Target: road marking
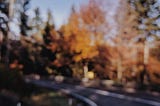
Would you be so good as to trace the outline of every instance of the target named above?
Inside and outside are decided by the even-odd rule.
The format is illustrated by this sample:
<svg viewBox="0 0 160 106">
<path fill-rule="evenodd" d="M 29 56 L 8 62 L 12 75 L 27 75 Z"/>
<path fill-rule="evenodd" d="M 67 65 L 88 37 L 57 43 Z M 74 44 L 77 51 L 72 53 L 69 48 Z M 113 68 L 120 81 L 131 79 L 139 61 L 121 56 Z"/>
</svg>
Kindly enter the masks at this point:
<svg viewBox="0 0 160 106">
<path fill-rule="evenodd" d="M 123 99 L 127 100 L 141 103 L 155 106 L 160 106 L 160 102 L 158 102 L 151 100 L 145 99 L 134 97 L 132 97 L 120 94 L 108 92 L 108 91 L 99 90 L 90 88 L 87 88 L 93 91 L 98 94 L 106 96 L 108 96 L 116 98 Z"/>
<path fill-rule="evenodd" d="M 160 106 L 160 102 L 152 101 L 154 100 L 143 99 L 141 98 L 128 96 L 120 94 L 110 92 L 102 90 L 100 90 L 92 88 L 88 88 L 81 86 L 75 86 L 75 88 L 80 90 L 83 89 L 88 89 L 98 94 L 102 95 L 116 98 L 121 99 L 123 99 L 136 102 L 150 105 L 155 106 Z M 65 85 L 67 86 L 67 84 L 62 84 Z M 70 86 L 72 86 L 71 84 Z"/>
<path fill-rule="evenodd" d="M 116 98 L 121 99 L 123 99 L 136 102 L 150 105 L 155 106 L 160 106 L 160 102 L 152 101 L 154 100 L 143 99 L 141 98 L 128 96 L 116 93 L 108 92 L 109 91 L 100 90 L 92 88 L 88 88 L 81 86 L 77 85 L 79 86 L 76 86 L 74 87 L 80 90 L 81 89 L 88 89 L 98 94 L 102 95 Z M 67 86 L 69 84 L 62 84 Z M 71 84 L 70 86 L 72 86 Z"/>
<path fill-rule="evenodd" d="M 92 88 L 88 88 L 81 86 L 75 86 L 75 88 L 82 89 L 86 89 L 91 90 L 91 91 L 101 95 L 112 97 L 120 99 L 123 99 L 136 102 L 150 105 L 155 106 L 160 106 L 160 102 L 152 101 L 154 100 L 143 99 L 141 98 L 128 96 L 120 94 L 110 92 L 102 90 L 100 90 Z M 70 90 L 66 89 L 68 88 L 62 89 L 60 87 L 54 85 L 54 83 L 48 82 L 47 84 L 46 81 L 40 81 L 36 82 L 38 81 L 33 81 L 34 84 L 37 84 L 45 87 L 54 88 L 61 90 L 65 90 L 65 92 L 69 92 L 70 94 Z M 73 94 L 76 94 L 72 96 L 76 96 L 75 95 L 80 98 L 85 98 L 87 102 L 88 101 L 89 101 L 93 102 L 93 104 L 91 103 L 92 105 L 90 106 L 96 106 L 98 105 L 94 103 L 94 102 L 89 99 L 83 96 L 79 95 L 75 93 Z M 63 84 L 61 85 L 66 85 L 66 86 L 69 84 Z M 73 85 L 68 85 L 71 86 Z M 54 86 L 52 86 L 53 84 Z M 72 89 L 71 87 L 70 89 Z M 74 88 L 73 90 L 75 90 Z"/>
</svg>

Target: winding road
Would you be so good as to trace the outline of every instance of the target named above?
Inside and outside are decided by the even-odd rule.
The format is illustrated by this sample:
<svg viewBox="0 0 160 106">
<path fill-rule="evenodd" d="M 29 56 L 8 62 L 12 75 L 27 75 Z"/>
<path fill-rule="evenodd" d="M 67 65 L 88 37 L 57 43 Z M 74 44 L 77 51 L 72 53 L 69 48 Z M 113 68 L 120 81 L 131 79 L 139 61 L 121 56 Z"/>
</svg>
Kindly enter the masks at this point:
<svg viewBox="0 0 160 106">
<path fill-rule="evenodd" d="M 128 95 L 119 94 L 111 92 L 95 89 L 83 87 L 84 86 L 76 86 L 68 84 L 59 83 L 53 82 L 55 81 L 41 80 L 29 80 L 30 83 L 43 87 L 55 90 L 60 90 L 66 93 L 70 93 L 75 96 L 76 96 L 81 99 L 83 99 L 91 105 L 89 106 L 160 106 L 160 102 L 157 101 L 144 99 L 136 97 L 126 96 Z"/>
</svg>

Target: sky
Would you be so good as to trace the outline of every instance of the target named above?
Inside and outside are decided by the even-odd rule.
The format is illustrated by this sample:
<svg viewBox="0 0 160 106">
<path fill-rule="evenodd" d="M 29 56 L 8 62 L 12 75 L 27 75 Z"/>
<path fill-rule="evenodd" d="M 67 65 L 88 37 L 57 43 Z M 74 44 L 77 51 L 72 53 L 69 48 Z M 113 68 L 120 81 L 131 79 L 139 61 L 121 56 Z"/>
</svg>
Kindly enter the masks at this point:
<svg viewBox="0 0 160 106">
<path fill-rule="evenodd" d="M 62 24 L 66 23 L 68 18 L 70 14 L 71 9 L 73 5 L 78 9 L 82 4 L 86 4 L 90 1 L 88 0 L 31 0 L 31 9 L 30 9 L 28 14 L 32 17 L 34 16 L 33 10 L 38 7 L 39 7 L 41 11 L 41 15 L 43 18 L 45 20 L 47 16 L 46 13 L 49 8 L 52 11 L 54 19 L 55 24 L 58 29 Z M 112 17 L 114 14 L 116 10 L 116 8 L 118 4 L 117 0 L 105 0 L 107 1 L 109 5 L 105 6 L 108 7 L 110 11 L 109 12 L 110 17 L 111 21 L 110 19 L 111 25 L 113 22 Z"/>
<path fill-rule="evenodd" d="M 88 0 L 31 0 L 31 9 L 29 10 L 29 14 L 32 18 L 34 15 L 33 10 L 38 7 L 39 7 L 41 11 L 41 15 L 43 18 L 45 20 L 47 16 L 46 15 L 47 10 L 50 9 L 52 11 L 54 19 L 54 21 L 56 25 L 56 27 L 60 27 L 62 24 L 66 22 L 70 13 L 71 8 L 73 5 L 77 8 L 80 8 L 78 7 L 82 4 L 84 4 L 88 3 Z"/>
<path fill-rule="evenodd" d="M 90 1 L 88 0 L 31 0 L 30 3 L 30 7 L 27 13 L 31 17 L 29 18 L 33 18 L 34 16 L 34 11 L 37 7 L 40 8 L 41 16 L 45 21 L 47 18 L 47 13 L 48 9 L 51 10 L 54 19 L 54 23 L 56 27 L 56 29 L 60 28 L 60 26 L 67 22 L 69 16 L 71 11 L 72 6 L 73 6 L 77 9 L 79 9 L 80 5 L 86 4 Z M 118 1 L 120 0 L 103 0 L 108 3 L 107 4 L 106 6 L 103 4 L 107 11 L 107 15 L 106 19 L 109 19 L 109 24 L 115 24 L 115 20 L 112 18 L 116 12 L 117 7 L 118 5 Z M 16 26 L 14 22 L 10 24 L 11 30 L 16 36 L 18 36 L 20 32 L 20 29 L 18 27 L 14 27 Z M 114 28 L 110 31 L 110 35 L 115 35 L 116 29 Z"/>
</svg>

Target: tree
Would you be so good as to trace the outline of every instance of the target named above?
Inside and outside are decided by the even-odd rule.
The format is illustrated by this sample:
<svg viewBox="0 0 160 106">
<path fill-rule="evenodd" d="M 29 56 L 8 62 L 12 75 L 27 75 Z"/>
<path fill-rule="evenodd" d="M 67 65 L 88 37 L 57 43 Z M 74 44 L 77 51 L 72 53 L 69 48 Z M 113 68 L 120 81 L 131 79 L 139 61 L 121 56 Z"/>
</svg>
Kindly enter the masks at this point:
<svg viewBox="0 0 160 106">
<path fill-rule="evenodd" d="M 107 34 L 108 27 L 109 28 L 107 23 L 106 20 L 106 11 L 102 9 L 105 9 L 101 7 L 103 6 L 100 5 L 100 1 L 96 0 L 89 0 L 89 3 L 85 5 L 82 5 L 80 9 L 80 15 L 82 22 L 81 24 L 85 26 L 82 27 L 84 27 L 89 31 L 90 31 L 92 39 L 94 43 L 92 44 L 100 44 L 104 42 L 103 40 L 105 39 L 105 35 Z"/>
<path fill-rule="evenodd" d="M 27 36 L 27 31 L 31 29 L 31 27 L 29 27 L 28 22 L 28 17 L 27 13 L 26 13 L 29 8 L 28 8 L 30 0 L 24 0 L 24 3 L 22 3 L 22 8 L 20 9 L 22 9 L 20 13 L 20 23 L 21 21 L 20 28 L 20 32 L 22 36 Z"/>
<path fill-rule="evenodd" d="M 32 20 L 31 23 L 33 33 L 32 31 L 33 35 L 34 34 L 41 31 L 43 27 L 42 28 L 43 24 L 42 25 L 43 22 L 41 17 L 41 13 L 39 8 L 37 8 L 34 10 L 35 16 Z"/>
<path fill-rule="evenodd" d="M 53 16 L 51 10 L 48 10 L 47 15 L 48 16 L 47 23 L 51 25 L 54 25 L 54 21 Z"/>
<path fill-rule="evenodd" d="M 104 44 L 102 45 L 97 46 L 98 55 L 97 55 L 90 60 L 92 61 L 89 61 L 89 68 L 92 68 L 89 70 L 92 70 L 96 73 L 99 78 L 101 78 L 114 79 L 114 76 L 110 74 L 113 72 L 111 61 L 112 56 L 113 52 L 111 51 L 113 51 L 111 47 L 110 46 L 109 47 L 107 43 L 106 45 Z"/>
<path fill-rule="evenodd" d="M 114 61 L 113 62 L 113 63 L 117 69 L 117 79 L 120 81 L 122 81 L 123 75 L 123 71 L 126 70 L 127 67 L 130 67 L 127 65 L 123 65 L 127 62 L 126 61 L 131 64 L 133 64 L 134 59 L 132 58 L 132 54 L 133 54 L 135 50 L 134 45 L 135 47 L 135 40 L 138 35 L 138 31 L 137 28 L 138 22 L 136 20 L 138 19 L 137 14 L 131 7 L 126 0 L 119 0 L 120 4 L 117 9 L 117 13 L 114 18 L 115 18 L 117 25 L 117 34 L 114 38 L 113 40 L 114 42 L 114 48 L 116 53 L 113 53 L 113 60 L 116 58 L 116 62 Z"/>
<path fill-rule="evenodd" d="M 144 46 L 144 50 L 143 54 L 144 56 L 143 58 L 144 60 L 142 64 L 143 64 L 143 69 L 142 73 L 145 73 L 143 74 L 141 80 L 142 78 L 142 84 L 140 85 L 143 85 L 144 77 L 146 75 L 144 74 L 149 74 L 150 70 L 149 72 L 148 68 L 149 70 L 148 66 L 150 66 L 148 59 L 149 61 L 149 54 L 148 56 L 149 51 L 148 44 L 147 46 L 148 40 L 154 39 L 151 41 L 155 41 L 159 40 L 159 31 L 160 29 L 158 20 L 160 19 L 160 10 L 158 0 L 129 0 L 129 2 L 131 5 L 136 11 L 138 15 L 138 17 L 137 21 L 139 24 L 137 26 L 137 30 L 138 28 L 141 36 L 141 40 L 139 40 Z M 155 69 L 156 71 L 156 66 Z M 153 69 L 152 67 L 151 69 Z"/>
<path fill-rule="evenodd" d="M 155 39 L 159 39 L 157 33 L 158 35 L 158 33 L 160 29 L 159 23 L 158 21 L 160 18 L 160 10 L 158 0 L 137 0 L 139 1 L 135 0 L 129 0 L 130 4 L 131 4 L 138 14 L 138 18 L 139 17 L 137 21 L 138 23 L 139 21 L 139 25 L 138 28 L 142 33 L 142 35 L 143 33 L 146 40 L 147 38 L 148 37 L 154 37 Z"/>
<path fill-rule="evenodd" d="M 57 33 L 58 32 L 56 32 L 54 23 L 51 22 L 52 18 L 51 12 L 49 10 L 48 15 L 48 19 L 46 23 L 46 25 L 44 29 L 44 33 L 43 36 L 44 42 L 46 46 L 50 46 L 52 42 L 54 42 L 55 39 L 56 41 Z"/>
<path fill-rule="evenodd" d="M 80 23 L 81 17 L 79 17 L 79 13 L 74 10 L 76 9 L 72 8 L 72 12 L 71 13 L 67 24 L 63 26 L 62 30 L 63 32 L 64 41 L 69 45 L 68 48 L 70 52 L 73 56 L 72 56 L 73 58 L 72 59 L 76 62 L 81 62 L 83 64 L 83 68 L 86 70 L 88 70 L 88 63 L 89 59 L 94 57 L 94 56 L 98 54 L 98 53 L 95 46 L 91 44 L 93 43 L 92 42 L 91 33 L 87 30 L 85 25 Z"/>
<path fill-rule="evenodd" d="M 81 6 L 79 11 L 76 11 L 73 7 L 67 24 L 63 26 L 63 30 L 64 40 L 68 43 L 70 52 L 73 56 L 73 60 L 77 63 L 81 64 L 83 68 L 85 76 L 87 72 L 89 64 L 94 60 L 92 59 L 100 54 L 99 52 L 103 52 L 103 50 L 98 50 L 98 47 L 102 46 L 104 42 L 105 35 L 107 34 L 108 26 L 107 22 L 106 21 L 106 13 L 101 6 L 99 1 L 94 0 L 90 0 L 88 4 L 84 5 Z M 101 62 L 97 63 L 98 64 L 102 65 Z M 105 56 L 106 61 L 108 62 L 107 58 Z M 103 57 L 102 55 L 102 57 L 101 60 Z"/>
<path fill-rule="evenodd" d="M 116 39 L 118 39 L 118 43 L 133 43 L 134 39 L 138 36 L 138 29 L 137 31 L 138 27 L 137 29 L 138 24 L 137 19 L 138 21 L 138 15 L 136 11 L 131 8 L 131 7 L 126 0 L 120 0 L 120 4 L 117 10 L 118 10 L 116 15 L 115 18 L 117 22 L 118 30 L 118 36 L 117 34 Z"/>
<path fill-rule="evenodd" d="M 3 0 L 1 1 L 0 2 L 0 12 L 1 10 L 0 17 L 0 29 L 3 33 L 6 37 L 7 35 L 7 31 L 9 30 L 8 26 L 8 22 L 9 10 L 9 6 L 7 2 Z"/>
<path fill-rule="evenodd" d="M 5 58 L 6 70 L 10 69 L 9 68 L 9 48 L 10 50 L 9 36 L 10 28 L 9 30 L 10 19 L 12 18 L 13 12 L 13 8 L 14 0 L 7 1 L 4 0 L 0 1 L 1 10 L 0 11 L 3 13 L 0 13 L 1 14 L 0 19 L 0 26 L 1 24 L 0 29 L 2 31 L 5 36 L 4 37 L 4 44 Z"/>
</svg>

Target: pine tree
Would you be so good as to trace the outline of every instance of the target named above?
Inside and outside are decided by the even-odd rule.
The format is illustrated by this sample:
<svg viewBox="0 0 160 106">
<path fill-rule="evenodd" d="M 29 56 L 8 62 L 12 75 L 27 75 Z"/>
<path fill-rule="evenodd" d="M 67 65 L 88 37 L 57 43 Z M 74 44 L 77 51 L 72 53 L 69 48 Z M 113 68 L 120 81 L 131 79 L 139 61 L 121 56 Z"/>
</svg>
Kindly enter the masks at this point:
<svg viewBox="0 0 160 106">
<path fill-rule="evenodd" d="M 0 3 L 0 13 L 1 11 L 0 16 L 0 29 L 3 33 L 6 37 L 7 35 L 7 33 L 9 29 L 8 26 L 9 10 L 9 7 L 8 2 L 4 1 L 6 0 L 1 0 Z"/>
<path fill-rule="evenodd" d="M 55 30 L 55 26 L 52 20 L 53 19 L 50 11 L 48 13 L 48 20 L 47 20 L 45 28 L 44 27 L 44 32 L 43 36 L 44 42 L 46 45 L 50 45 L 53 40 L 54 40 L 57 35 L 56 31 Z"/>
<path fill-rule="evenodd" d="M 39 8 L 36 8 L 34 11 L 35 17 L 32 19 L 31 24 L 33 33 L 32 31 L 33 35 L 34 34 L 42 30 L 44 26 L 42 23 L 43 23 L 43 21 L 41 17 L 41 13 Z"/>
<path fill-rule="evenodd" d="M 29 8 L 28 8 L 30 0 L 24 0 L 24 3 L 22 5 L 22 10 L 20 14 L 20 20 L 21 24 L 20 25 L 20 32 L 22 36 L 27 36 L 27 31 L 31 29 L 31 27 L 29 27 L 28 22 L 28 16 L 26 12 L 27 12 Z"/>
</svg>

